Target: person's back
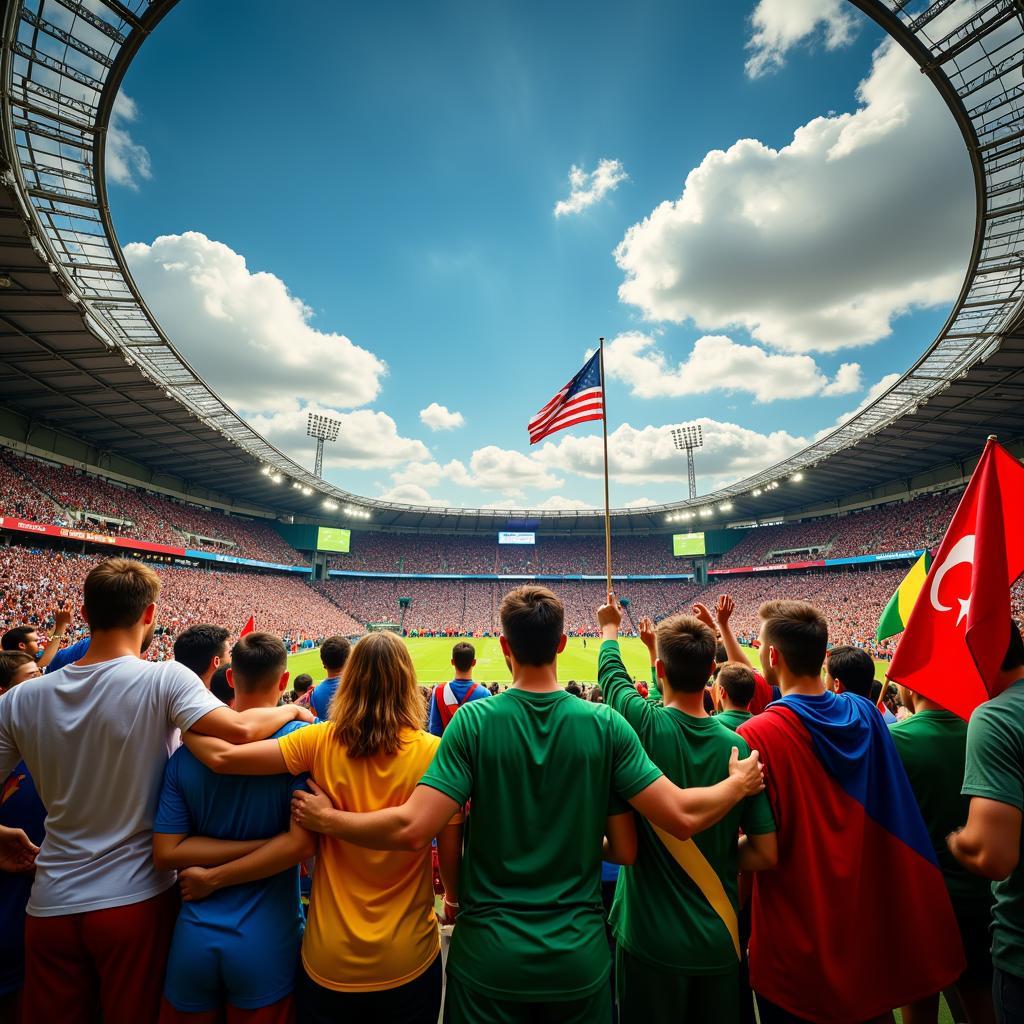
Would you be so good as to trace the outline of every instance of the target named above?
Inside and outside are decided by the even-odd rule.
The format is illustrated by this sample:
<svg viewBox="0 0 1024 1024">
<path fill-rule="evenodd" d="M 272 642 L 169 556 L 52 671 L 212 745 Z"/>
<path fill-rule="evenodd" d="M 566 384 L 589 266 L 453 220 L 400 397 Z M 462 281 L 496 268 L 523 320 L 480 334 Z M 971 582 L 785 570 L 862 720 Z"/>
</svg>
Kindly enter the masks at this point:
<svg viewBox="0 0 1024 1024">
<path fill-rule="evenodd" d="M 748 665 L 727 661 L 719 667 L 716 683 L 722 695 L 723 706 L 716 717 L 718 722 L 733 731 L 753 716 L 750 708 L 755 696 L 757 685 L 755 673 Z"/>
<path fill-rule="evenodd" d="M 796 1018 L 825 1022 L 865 1021 L 938 992 L 952 983 L 964 969 L 964 957 L 956 924 L 928 834 L 885 724 L 871 702 L 855 694 L 826 691 L 820 673 L 827 646 L 827 627 L 820 613 L 805 602 L 781 601 L 762 604 L 761 657 L 766 676 L 777 675 L 783 698 L 738 728 L 739 734 L 765 757 L 769 798 L 778 827 L 778 867 L 754 876 L 749 976 L 765 1023 Z M 900 970 L 878 970 L 877 949 L 900 948 Z M 901 882 L 884 894 L 878 885 L 880 865 Z"/>
<path fill-rule="evenodd" d="M 457 710 L 471 700 L 487 698 L 493 695 L 486 687 L 473 681 L 472 670 L 476 666 L 475 648 L 467 642 L 460 642 L 453 646 L 451 662 L 456 674 L 450 682 L 438 685 L 431 691 L 428 714 L 428 731 L 434 735 L 441 736 Z"/>
<path fill-rule="evenodd" d="M 473 808 L 467 819 L 461 907 L 447 970 L 467 986 L 499 999 L 536 1000 L 585 996 L 607 982 L 608 960 L 601 895 L 601 843 L 609 810 L 609 794 L 617 790 L 624 800 L 660 775 L 644 758 L 624 771 L 616 766 L 616 755 L 626 723 L 607 706 L 577 699 L 566 691 L 530 692 L 513 688 L 489 700 L 477 701 L 462 708 L 447 728 L 441 753 L 422 781 L 459 801 L 470 800 Z M 569 779 L 572 799 L 566 799 Z"/>
<path fill-rule="evenodd" d="M 622 868 L 611 915 L 612 927 L 619 946 L 616 974 L 620 1019 L 628 1024 L 671 1017 L 678 1021 L 738 1021 L 740 1013 L 738 969 L 740 954 L 738 911 L 739 832 L 742 828 L 759 859 L 748 867 L 769 867 L 773 865 L 775 824 L 764 793 L 740 802 L 716 824 L 682 844 L 641 818 L 638 822 L 638 853 L 635 864 Z M 622 661 L 617 638 L 616 606 L 610 603 L 599 611 L 605 640 L 600 649 L 598 675 L 609 705 L 631 724 L 649 757 L 680 788 L 712 786 L 725 778 L 733 747 L 748 755 L 747 744 L 717 718 L 706 715 L 703 704 L 704 685 L 714 665 L 715 641 L 713 632 L 697 619 L 679 615 L 662 621 L 657 628 L 657 669 L 667 704 L 661 708 L 637 695 Z"/>
<path fill-rule="evenodd" d="M 322 721 L 328 719 L 330 706 L 338 686 L 342 672 L 350 654 L 351 646 L 347 638 L 337 635 L 326 638 L 320 649 L 320 659 L 328 676 L 310 690 L 309 705 L 316 717 Z"/>
</svg>

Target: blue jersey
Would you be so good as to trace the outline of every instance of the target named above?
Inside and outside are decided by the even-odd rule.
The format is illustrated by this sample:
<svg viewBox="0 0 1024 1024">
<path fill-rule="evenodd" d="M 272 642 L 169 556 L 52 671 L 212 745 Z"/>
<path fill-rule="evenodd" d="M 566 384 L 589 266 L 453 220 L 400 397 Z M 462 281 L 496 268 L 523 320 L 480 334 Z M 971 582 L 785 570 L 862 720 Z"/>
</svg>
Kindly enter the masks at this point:
<svg viewBox="0 0 1024 1024">
<path fill-rule="evenodd" d="M 79 660 L 87 653 L 90 643 L 90 637 L 86 637 L 65 648 L 58 651 L 45 669 L 46 673 L 53 672 Z"/>
<path fill-rule="evenodd" d="M 26 908 L 32 886 L 33 872 L 11 873 L 0 871 L 0 996 L 5 996 L 21 988 L 23 979 L 24 951 L 24 932 Z M 24 762 L 19 762 L 15 769 L 0 785 L 0 825 L 22 829 L 37 846 L 42 843 L 45 832 L 44 825 L 46 814 Z"/>
<path fill-rule="evenodd" d="M 218 890 L 204 900 L 182 904 L 168 961 L 164 995 L 182 1012 L 209 1012 L 227 1002 L 242 1009 L 255 1009 L 275 1002 L 291 993 L 303 928 L 298 867 L 291 867 L 273 877 Z M 183 746 L 168 759 L 153 828 L 155 833 L 197 835 L 223 839 L 269 839 L 289 829 L 291 794 L 304 782 L 286 774 L 267 776 L 239 776 L 217 775 L 202 764 Z M 293 721 L 274 734 L 278 738 L 304 725 Z"/>
<path fill-rule="evenodd" d="M 490 691 L 483 685 L 470 680 L 452 679 L 449 684 L 456 701 L 460 703 L 491 696 Z M 429 707 L 428 730 L 432 735 L 441 736 L 444 731 L 444 724 L 437 706 L 436 696 L 437 692 L 436 686 L 431 692 Z M 468 691 L 469 699 L 465 698 Z"/>
<path fill-rule="evenodd" d="M 313 688 L 310 698 L 310 707 L 316 717 L 323 721 L 327 721 L 330 703 L 337 689 L 340 676 L 323 680 Z"/>
</svg>

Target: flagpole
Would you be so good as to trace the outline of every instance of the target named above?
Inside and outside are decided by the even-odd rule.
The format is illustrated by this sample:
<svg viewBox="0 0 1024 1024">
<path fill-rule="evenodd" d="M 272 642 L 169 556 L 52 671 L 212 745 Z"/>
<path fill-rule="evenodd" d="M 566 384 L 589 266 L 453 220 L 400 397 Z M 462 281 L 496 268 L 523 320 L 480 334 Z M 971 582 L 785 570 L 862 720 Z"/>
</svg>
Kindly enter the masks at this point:
<svg viewBox="0 0 1024 1024">
<path fill-rule="evenodd" d="M 604 516 L 607 592 L 612 593 L 612 566 L 609 485 L 607 416 L 607 390 L 604 367 L 604 337 L 599 337 L 600 367 L 603 406 L 602 426 L 603 430 L 604 482 L 605 511 Z"/>
</svg>

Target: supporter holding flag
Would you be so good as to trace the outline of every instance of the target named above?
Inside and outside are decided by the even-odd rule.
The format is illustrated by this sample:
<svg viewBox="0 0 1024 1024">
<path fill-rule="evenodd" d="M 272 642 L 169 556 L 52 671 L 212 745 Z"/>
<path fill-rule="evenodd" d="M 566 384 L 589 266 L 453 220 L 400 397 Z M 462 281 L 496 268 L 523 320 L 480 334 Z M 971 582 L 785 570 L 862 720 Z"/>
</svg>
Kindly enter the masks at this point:
<svg viewBox="0 0 1024 1024">
<path fill-rule="evenodd" d="M 79 1021 L 84 1007 L 102 1014 L 105 1024 L 132 1024 L 157 1018 L 164 969 L 176 908 L 173 872 L 157 870 L 151 859 L 152 818 L 173 732 L 196 730 L 240 742 L 271 734 L 301 713 L 295 706 L 234 712 L 214 698 L 192 671 L 174 662 L 152 663 L 140 660 L 155 634 L 160 581 L 152 569 L 136 561 L 110 558 L 91 570 L 84 583 L 84 617 L 91 629 L 91 643 L 85 658 L 0 697 L 0 777 L 5 777 L 23 760 L 47 809 L 46 836 L 41 845 L 28 909 L 23 1014 L 28 1021 Z M 110 797 L 116 779 L 116 800 Z"/>
<path fill-rule="evenodd" d="M 971 874 L 958 863 L 945 840 L 967 820 L 970 798 L 960 795 L 964 780 L 968 730 L 968 723 L 924 697 L 900 686 L 899 694 L 903 704 L 913 714 L 888 727 L 921 811 L 953 907 L 967 959 L 967 967 L 954 986 L 971 1024 L 990 1024 L 995 1020 L 992 1002 L 992 961 L 990 953 L 993 897 L 989 880 Z M 938 1018 L 938 993 L 902 1010 L 903 1024 L 935 1024 Z"/>
<path fill-rule="evenodd" d="M 959 932 L 928 832 L 889 733 L 875 707 L 857 695 L 827 691 L 820 674 L 828 643 L 827 623 L 817 609 L 806 602 L 782 600 L 761 605 L 760 658 L 766 682 L 779 684 L 783 697 L 739 727 L 739 735 L 765 753 L 768 795 L 778 827 L 779 866 L 754 876 L 749 956 L 751 985 L 757 994 L 761 1024 L 796 1021 L 842 1024 L 887 1019 L 891 1008 L 915 1003 L 955 983 L 966 966 Z M 900 970 L 879 970 L 879 950 L 899 950 Z M 898 877 L 901 883 L 882 895 L 876 883 L 882 873 Z"/>
<path fill-rule="evenodd" d="M 297 1018 L 305 1024 L 330 1024 L 342 1020 L 403 1024 L 436 1024 L 442 992 L 441 961 L 429 849 L 431 838 L 437 837 L 440 873 L 451 918 L 458 903 L 462 829 L 460 807 L 455 806 L 420 843 L 403 842 L 387 853 L 370 851 L 346 842 L 326 830 L 315 816 L 297 816 L 296 821 L 325 835 L 320 842 L 296 988 Z M 330 720 L 273 740 L 236 746 L 206 737 L 186 736 L 186 741 L 195 755 L 216 772 L 274 775 L 310 773 L 315 805 L 335 803 L 361 813 L 399 805 L 412 793 L 435 756 L 440 741 L 421 729 L 423 705 L 411 658 L 401 638 L 383 630 L 367 635 L 354 647 L 345 667 L 345 682 L 331 703 Z"/>
<path fill-rule="evenodd" d="M 741 956 L 738 919 L 737 872 L 772 868 L 777 858 L 775 824 L 764 792 L 736 804 L 718 823 L 684 843 L 647 821 L 638 822 L 638 852 L 635 865 L 622 868 L 610 917 L 617 945 L 615 982 L 622 1024 L 648 1024 L 653 1021 L 702 1022 L 713 1020 L 735 1024 L 740 1020 L 739 964 Z M 599 653 L 598 676 L 608 704 L 629 722 L 651 759 L 678 787 L 713 786 L 727 776 L 730 754 L 738 747 L 745 756 L 749 748 L 730 728 L 706 712 L 702 697 L 715 663 L 716 639 L 712 630 L 692 616 L 678 615 L 663 620 L 657 627 L 657 674 L 663 686 L 664 707 L 655 706 L 637 694 L 621 658 L 617 636 L 623 613 L 611 593 L 597 614 L 603 640 Z"/>
<path fill-rule="evenodd" d="M 287 1024 L 293 1016 L 292 992 L 303 928 L 297 863 L 315 853 L 315 839 L 290 819 L 290 797 L 302 781 L 289 774 L 241 778 L 215 775 L 184 748 L 179 748 L 167 763 L 153 828 L 153 861 L 158 870 L 178 870 L 184 902 L 176 922 L 167 965 L 161 1024 L 208 1020 L 211 1014 L 239 1023 Z M 288 682 L 287 653 L 278 637 L 250 631 L 233 646 L 227 677 L 236 694 L 235 710 L 275 707 Z M 274 733 L 275 740 L 305 726 L 293 720 Z"/>
<path fill-rule="evenodd" d="M 547 588 L 526 585 L 508 594 L 501 604 L 501 645 L 515 682 L 495 699 L 470 702 L 453 718 L 442 739 L 437 757 L 407 802 L 369 815 L 336 809 L 319 796 L 295 795 L 293 802 L 301 823 L 330 837 L 373 848 L 421 851 L 459 808 L 472 799 L 461 882 L 461 908 L 449 955 L 446 1006 L 447 1024 L 521 1024 L 542 1019 L 556 1024 L 607 1024 L 611 1017 L 610 964 L 601 898 L 600 859 L 631 862 L 636 844 L 628 803 L 677 839 L 685 839 L 722 819 L 740 800 L 763 789 L 757 753 L 740 761 L 733 749 L 727 777 L 711 788 L 678 790 L 647 757 L 626 721 L 606 706 L 576 699 L 557 683 L 557 657 L 566 645 L 563 604 Z"/>
<path fill-rule="evenodd" d="M 326 638 L 320 648 L 320 660 L 328 676 L 313 688 L 310 694 L 309 705 L 316 717 L 322 721 L 328 720 L 330 705 L 338 686 L 343 671 L 351 650 L 351 644 L 345 636 L 335 635 Z"/>
<path fill-rule="evenodd" d="M 991 952 L 994 977 L 992 990 L 998 1018 L 1002 1024 L 1016 1024 L 1024 1019 L 1024 866 L 1021 862 L 1021 836 L 1024 817 L 1024 642 L 1018 621 L 1010 623 L 1009 642 L 991 686 L 995 696 L 972 713 L 968 729 L 962 794 L 971 800 L 966 825 L 949 836 L 948 847 L 964 869 L 991 881 L 994 900 Z"/>
<path fill-rule="evenodd" d="M 10 1024 L 17 1020 L 24 970 L 24 938 L 26 910 L 33 878 L 30 869 L 14 872 L 0 871 L 0 1021 Z M 0 828 L 27 850 L 36 850 L 45 833 L 44 821 L 46 813 L 25 764 L 20 761 L 5 779 L 0 779 Z M 23 650 L 0 652 L 0 699 L 16 685 L 30 682 L 40 675 L 34 657 Z"/>
<path fill-rule="evenodd" d="M 472 670 L 476 666 L 475 649 L 469 642 L 459 642 L 452 649 L 451 663 L 454 669 L 454 677 L 451 682 L 436 686 L 431 693 L 429 709 L 428 729 L 433 735 L 441 736 L 456 711 L 470 700 L 491 697 L 490 691 L 484 686 L 473 681 Z"/>
</svg>

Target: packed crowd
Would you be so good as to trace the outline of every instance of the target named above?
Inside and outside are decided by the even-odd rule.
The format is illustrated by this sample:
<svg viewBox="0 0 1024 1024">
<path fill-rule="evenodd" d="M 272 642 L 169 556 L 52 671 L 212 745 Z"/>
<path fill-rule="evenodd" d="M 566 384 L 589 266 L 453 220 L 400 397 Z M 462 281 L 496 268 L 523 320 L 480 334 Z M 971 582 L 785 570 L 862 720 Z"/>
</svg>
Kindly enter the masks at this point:
<svg viewBox="0 0 1024 1024">
<path fill-rule="evenodd" d="M 337 633 L 352 635 L 362 632 L 362 626 L 336 605 L 306 585 L 305 581 L 287 576 L 159 566 L 155 569 L 164 587 L 157 632 L 146 656 L 152 660 L 169 659 L 174 636 L 188 626 L 210 621 L 226 623 L 237 633 L 251 616 L 260 630 L 274 633 L 289 645 Z M 0 549 L 0 631 L 25 623 L 37 626 L 45 641 L 61 609 L 72 611 L 74 621 L 63 640 L 68 645 L 86 635 L 86 627 L 78 618 L 83 583 L 88 573 L 102 560 L 100 556 L 72 554 L 12 546 Z"/>
<path fill-rule="evenodd" d="M 423 694 L 405 644 L 392 632 L 326 639 L 320 650 L 325 679 L 289 682 L 285 645 L 271 633 L 252 632 L 229 647 L 229 630 L 214 622 L 194 624 L 174 636 L 173 661 L 143 662 L 174 583 L 138 561 L 111 559 L 94 565 L 78 585 L 46 583 L 84 606 L 93 628 L 89 650 L 77 663 L 37 662 L 30 628 L 5 631 L 0 656 L 0 945 L 0 1019 L 26 1022 L 101 1018 L 109 1024 L 193 1024 L 218 1019 L 273 1024 L 365 1020 L 436 1024 L 442 1004 L 447 1024 L 612 1024 L 740 1024 L 757 1019 L 763 1024 L 882 1024 L 899 1007 L 905 1024 L 935 1024 L 943 993 L 960 1021 L 1024 1021 L 1024 867 L 1020 862 L 1024 769 L 1024 638 L 1013 622 L 989 699 L 964 723 L 936 700 L 955 691 L 937 651 L 927 697 L 901 687 L 904 720 L 890 725 L 873 701 L 874 665 L 863 649 L 835 644 L 819 603 L 775 598 L 755 608 L 738 592 L 637 627 L 653 667 L 649 686 L 629 678 L 618 649 L 624 609 L 610 594 L 592 609 L 598 684 L 584 689 L 556 677 L 566 618 L 558 595 L 527 585 L 502 595 L 498 615 L 514 685 L 498 693 L 474 681 L 475 650 L 463 641 L 452 646 L 452 679 Z M 752 621 L 760 641 L 755 665 L 739 642 Z M 229 707 L 210 691 L 227 665 Z M 878 956 L 898 949 L 900 970 L 879 971 Z M 444 962 L 439 924 L 452 939 Z M 834 600 L 831 580 L 813 596 Z"/>
</svg>

